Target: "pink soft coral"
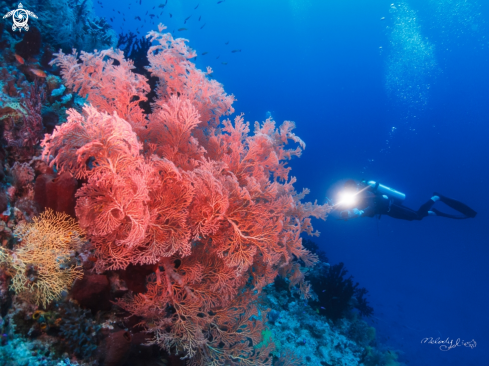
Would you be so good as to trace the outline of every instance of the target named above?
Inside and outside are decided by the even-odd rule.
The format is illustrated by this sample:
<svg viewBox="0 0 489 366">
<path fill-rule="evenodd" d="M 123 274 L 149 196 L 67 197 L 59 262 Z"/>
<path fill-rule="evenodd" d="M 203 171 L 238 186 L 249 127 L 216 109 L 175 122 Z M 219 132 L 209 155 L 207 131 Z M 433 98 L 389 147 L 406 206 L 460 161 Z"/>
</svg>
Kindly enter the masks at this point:
<svg viewBox="0 0 489 366">
<path fill-rule="evenodd" d="M 148 50 L 149 71 L 161 80 L 158 90 L 159 99 L 156 103 L 159 107 L 166 102 L 173 95 L 178 95 L 190 100 L 201 116 L 201 121 L 214 127 L 219 125 L 219 118 L 223 115 L 234 113 L 232 105 L 235 99 L 233 95 L 226 95 L 221 84 L 216 81 L 207 79 L 209 71 L 205 73 L 197 69 L 190 59 L 196 57 L 196 53 L 185 45 L 186 40 L 181 38 L 174 39 L 170 33 L 162 33 L 166 27 L 160 24 L 159 32 L 151 31 L 147 37 L 153 42 L 158 42 Z"/>
<path fill-rule="evenodd" d="M 193 135 L 193 133 L 201 121 L 199 113 L 190 100 L 180 97 L 172 96 L 169 100 L 149 116 L 149 122 L 147 128 L 140 134 L 151 151 L 159 156 L 174 162 L 176 165 L 185 169 L 191 169 L 196 166 L 196 162 L 200 160 L 204 157 L 205 151 Z"/>
<path fill-rule="evenodd" d="M 219 83 L 210 80 L 189 61 L 193 54 L 180 39 L 174 40 L 170 35 L 153 32 L 149 35 L 160 44 L 150 49 L 148 56 L 153 74 L 160 77 L 159 98 L 151 115 L 127 122 L 135 114 L 125 113 L 111 103 L 117 96 L 117 83 L 133 83 L 137 78 L 126 68 L 127 73 L 113 73 L 113 78 L 102 78 L 103 86 L 87 83 L 93 61 L 91 54 L 85 54 L 79 67 L 73 59 L 63 67 L 72 67 L 66 77 L 68 81 L 81 80 L 79 86 L 96 106 L 86 107 L 83 115 L 71 110 L 67 123 L 45 137 L 43 156 L 61 171 L 69 171 L 88 180 L 79 191 L 76 212 L 80 222 L 97 251 L 97 271 L 123 269 L 129 265 L 153 264 L 155 273 L 148 278 L 147 293 L 129 296 L 119 301 L 119 305 L 144 319 L 144 326 L 155 335 L 153 342 L 171 351 L 184 350 L 192 364 L 270 365 L 269 348 L 261 351 L 253 347 L 259 342 L 262 324 L 258 315 L 258 296 L 262 288 L 273 281 L 279 271 L 300 287 L 305 298 L 309 294 L 297 258 L 310 267 L 318 259 L 302 247 L 300 235 L 304 231 L 314 236 L 309 217 L 325 218 L 330 207 L 300 202 L 307 192 L 296 193 L 285 162 L 293 156 L 299 156 L 305 145 L 292 131 L 294 124 L 287 121 L 277 129 L 273 120 L 255 124 L 254 134 L 249 136 L 249 124 L 240 116 L 223 122 L 222 130 L 217 129 L 220 115 L 232 112 L 233 97 L 227 97 Z M 285 147 L 290 141 L 299 144 L 293 150 Z M 97 64 L 105 61 L 99 52 Z M 58 54 L 58 63 L 67 56 Z M 140 112 L 134 104 L 131 110 Z M 127 97 L 127 90 L 119 92 Z"/>
<path fill-rule="evenodd" d="M 145 119 L 141 109 L 138 103 L 148 100 L 146 96 L 150 89 L 146 77 L 133 73 L 134 66 L 132 60 L 126 60 L 122 51 L 109 49 L 93 53 L 89 53 L 82 51 L 80 57 L 80 64 L 75 49 L 71 55 L 66 55 L 60 50 L 51 64 L 61 66 L 61 74 L 67 86 L 71 88 L 83 97 L 87 97 L 88 101 L 97 109 L 111 114 L 115 111 L 122 118 L 134 125 L 144 125 Z"/>
</svg>

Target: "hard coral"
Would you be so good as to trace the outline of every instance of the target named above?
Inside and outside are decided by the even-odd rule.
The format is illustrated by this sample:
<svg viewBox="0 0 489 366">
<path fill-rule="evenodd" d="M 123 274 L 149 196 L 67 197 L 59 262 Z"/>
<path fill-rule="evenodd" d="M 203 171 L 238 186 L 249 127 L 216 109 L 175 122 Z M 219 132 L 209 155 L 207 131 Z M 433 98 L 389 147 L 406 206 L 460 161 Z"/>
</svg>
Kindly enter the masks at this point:
<svg viewBox="0 0 489 366">
<path fill-rule="evenodd" d="M 358 288 L 359 284 L 354 282 L 352 276 L 344 278 L 348 271 L 344 268 L 343 262 L 330 267 L 329 271 L 325 274 L 316 274 L 311 277 L 310 281 L 314 290 L 318 297 L 312 304 L 317 309 L 319 313 L 325 315 L 331 320 L 336 321 L 346 315 L 348 311 L 355 307 L 359 310 L 362 315 L 369 316 L 373 313 L 373 309 L 368 305 L 366 300 L 363 296 L 369 291 L 363 288 Z"/>
<path fill-rule="evenodd" d="M 104 19 L 95 15 L 91 1 L 83 0 L 70 0 L 66 1 L 50 0 L 33 0 L 29 2 L 29 9 L 35 13 L 41 21 L 36 22 L 36 26 L 40 29 L 46 43 L 53 45 L 57 49 L 62 48 L 65 50 L 70 50 L 74 48 L 87 51 L 115 46 L 117 42 L 117 36 L 110 25 Z"/>
<path fill-rule="evenodd" d="M 16 189 L 19 191 L 23 190 L 27 186 L 32 185 L 34 178 L 35 173 L 33 168 L 27 163 L 23 163 L 15 162 L 11 169 L 11 171 Z"/>
<path fill-rule="evenodd" d="M 44 84 L 36 80 L 28 89 L 25 96 L 21 98 L 18 102 L 14 100 L 5 102 L 1 109 L 4 113 L 1 119 L 5 119 L 5 127 L 4 136 L 7 141 L 7 145 L 13 152 L 16 157 L 26 159 L 31 157 L 34 153 L 34 148 L 42 136 L 43 128 L 41 113 L 42 104 L 45 98 L 45 89 Z"/>
<path fill-rule="evenodd" d="M 76 356 L 85 359 L 89 359 L 97 348 L 98 341 L 97 338 L 97 334 L 100 330 L 101 326 L 95 322 L 89 310 L 82 309 L 77 303 L 71 301 L 59 304 L 60 327 L 60 332 L 64 339 L 66 346 L 75 353 Z"/>
</svg>

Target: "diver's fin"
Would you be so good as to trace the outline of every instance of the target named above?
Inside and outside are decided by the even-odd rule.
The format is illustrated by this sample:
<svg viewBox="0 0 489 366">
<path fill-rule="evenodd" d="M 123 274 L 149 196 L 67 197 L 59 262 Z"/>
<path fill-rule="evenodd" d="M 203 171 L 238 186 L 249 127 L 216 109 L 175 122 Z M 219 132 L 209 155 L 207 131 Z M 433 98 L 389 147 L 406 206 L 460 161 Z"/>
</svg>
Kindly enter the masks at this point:
<svg viewBox="0 0 489 366">
<path fill-rule="evenodd" d="M 477 214 L 477 212 L 472 209 L 465 204 L 459 201 L 452 199 L 446 197 L 435 192 L 434 195 L 440 197 L 440 201 L 444 203 L 448 206 L 463 214 L 468 218 L 474 218 Z M 438 214 L 436 215 L 455 218 L 461 218 L 459 217 L 453 217 L 453 215 L 443 214 L 444 215 L 439 215 L 437 210 L 432 210 Z"/>
<path fill-rule="evenodd" d="M 469 217 L 465 215 L 453 215 L 444 213 L 434 208 L 431 211 L 436 215 L 434 216 L 444 217 L 454 219 L 467 219 L 471 217 Z"/>
</svg>

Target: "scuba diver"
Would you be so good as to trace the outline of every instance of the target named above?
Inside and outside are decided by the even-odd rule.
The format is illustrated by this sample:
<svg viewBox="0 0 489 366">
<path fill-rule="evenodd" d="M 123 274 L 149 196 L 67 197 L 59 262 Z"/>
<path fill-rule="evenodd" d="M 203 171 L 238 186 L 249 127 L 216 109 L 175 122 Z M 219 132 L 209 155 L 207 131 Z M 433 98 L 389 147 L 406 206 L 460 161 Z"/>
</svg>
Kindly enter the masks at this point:
<svg viewBox="0 0 489 366">
<path fill-rule="evenodd" d="M 474 218 L 478 213 L 463 203 L 447 197 L 435 192 L 431 198 L 416 211 L 405 206 L 401 203 L 405 198 L 405 194 L 373 181 L 362 181 L 360 184 L 353 180 L 349 180 L 344 184 L 343 200 L 336 205 L 353 207 L 354 202 L 358 202 L 355 208 L 344 210 L 340 212 L 340 217 L 345 220 L 360 217 L 373 217 L 377 215 L 387 215 L 391 217 L 410 221 L 417 220 L 421 220 L 425 217 L 430 216 L 437 216 L 455 219 L 461 219 Z M 432 207 L 438 200 L 460 213 L 462 215 L 453 215 L 442 212 Z"/>
</svg>

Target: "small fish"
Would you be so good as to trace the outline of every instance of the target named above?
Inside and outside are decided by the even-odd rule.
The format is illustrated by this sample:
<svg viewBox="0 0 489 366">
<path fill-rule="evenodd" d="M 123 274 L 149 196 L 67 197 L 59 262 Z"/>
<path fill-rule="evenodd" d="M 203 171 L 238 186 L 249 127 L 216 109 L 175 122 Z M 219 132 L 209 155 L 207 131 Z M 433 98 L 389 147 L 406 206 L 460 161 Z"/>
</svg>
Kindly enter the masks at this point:
<svg viewBox="0 0 489 366">
<path fill-rule="evenodd" d="M 217 4 L 223 3 L 225 0 L 220 0 L 222 1 L 218 1 Z"/>
<path fill-rule="evenodd" d="M 208 54 L 207 50 L 206 52 L 204 52 L 201 54 L 202 56 Z"/>
<path fill-rule="evenodd" d="M 21 64 L 25 64 L 25 60 L 20 56 L 17 54 L 14 55 L 16 60 Z"/>
<path fill-rule="evenodd" d="M 31 68 L 30 71 L 35 74 L 35 75 L 39 77 L 44 78 L 47 76 L 46 73 L 41 70 L 37 69 L 35 69 Z"/>
<path fill-rule="evenodd" d="M 110 19 L 113 23 L 113 18 L 111 18 Z"/>
<path fill-rule="evenodd" d="M 199 16 L 199 20 L 197 21 L 200 21 L 201 20 L 201 16 Z"/>
<path fill-rule="evenodd" d="M 227 45 L 229 44 L 229 41 L 228 41 L 224 44 Z"/>
<path fill-rule="evenodd" d="M 203 29 L 206 24 L 205 22 L 204 24 L 201 28 L 200 26 L 200 29 Z"/>
<path fill-rule="evenodd" d="M 196 10 L 198 8 L 200 4 L 199 4 L 193 9 Z"/>
<path fill-rule="evenodd" d="M 381 21 L 386 19 L 384 18 L 386 17 L 381 17 L 380 21 L 381 19 Z"/>
<path fill-rule="evenodd" d="M 324 293 L 326 290 L 321 291 Z"/>
<path fill-rule="evenodd" d="M 173 14 L 169 13 L 171 19 L 172 16 L 172 15 Z"/>
<path fill-rule="evenodd" d="M 138 16 L 137 16 L 134 18 L 141 21 L 141 18 Z"/>
<path fill-rule="evenodd" d="M 184 20 L 184 24 L 186 24 L 187 20 L 188 20 L 192 17 L 190 16 L 188 17 Z"/>
<path fill-rule="evenodd" d="M 216 59 L 219 59 L 220 56 L 217 56 Z"/>
<path fill-rule="evenodd" d="M 325 310 L 325 308 L 321 306 L 321 309 Z"/>
<path fill-rule="evenodd" d="M 230 51 L 233 53 L 241 52 L 241 49 L 236 49 L 234 50 Z"/>
<path fill-rule="evenodd" d="M 178 31 L 185 31 L 189 29 L 186 28 L 179 28 Z"/>
<path fill-rule="evenodd" d="M 155 7 L 154 5 L 152 9 L 153 9 L 154 11 Z"/>
<path fill-rule="evenodd" d="M 225 62 L 220 62 L 224 65 L 227 65 L 229 63 Z"/>
<path fill-rule="evenodd" d="M 145 15 L 148 15 L 149 10 L 148 10 Z"/>
<path fill-rule="evenodd" d="M 141 6 L 141 1 L 143 0 L 140 0 L 139 4 L 140 3 Z"/>
<path fill-rule="evenodd" d="M 164 8 L 166 4 L 161 4 L 157 7 L 161 8 Z"/>
</svg>

